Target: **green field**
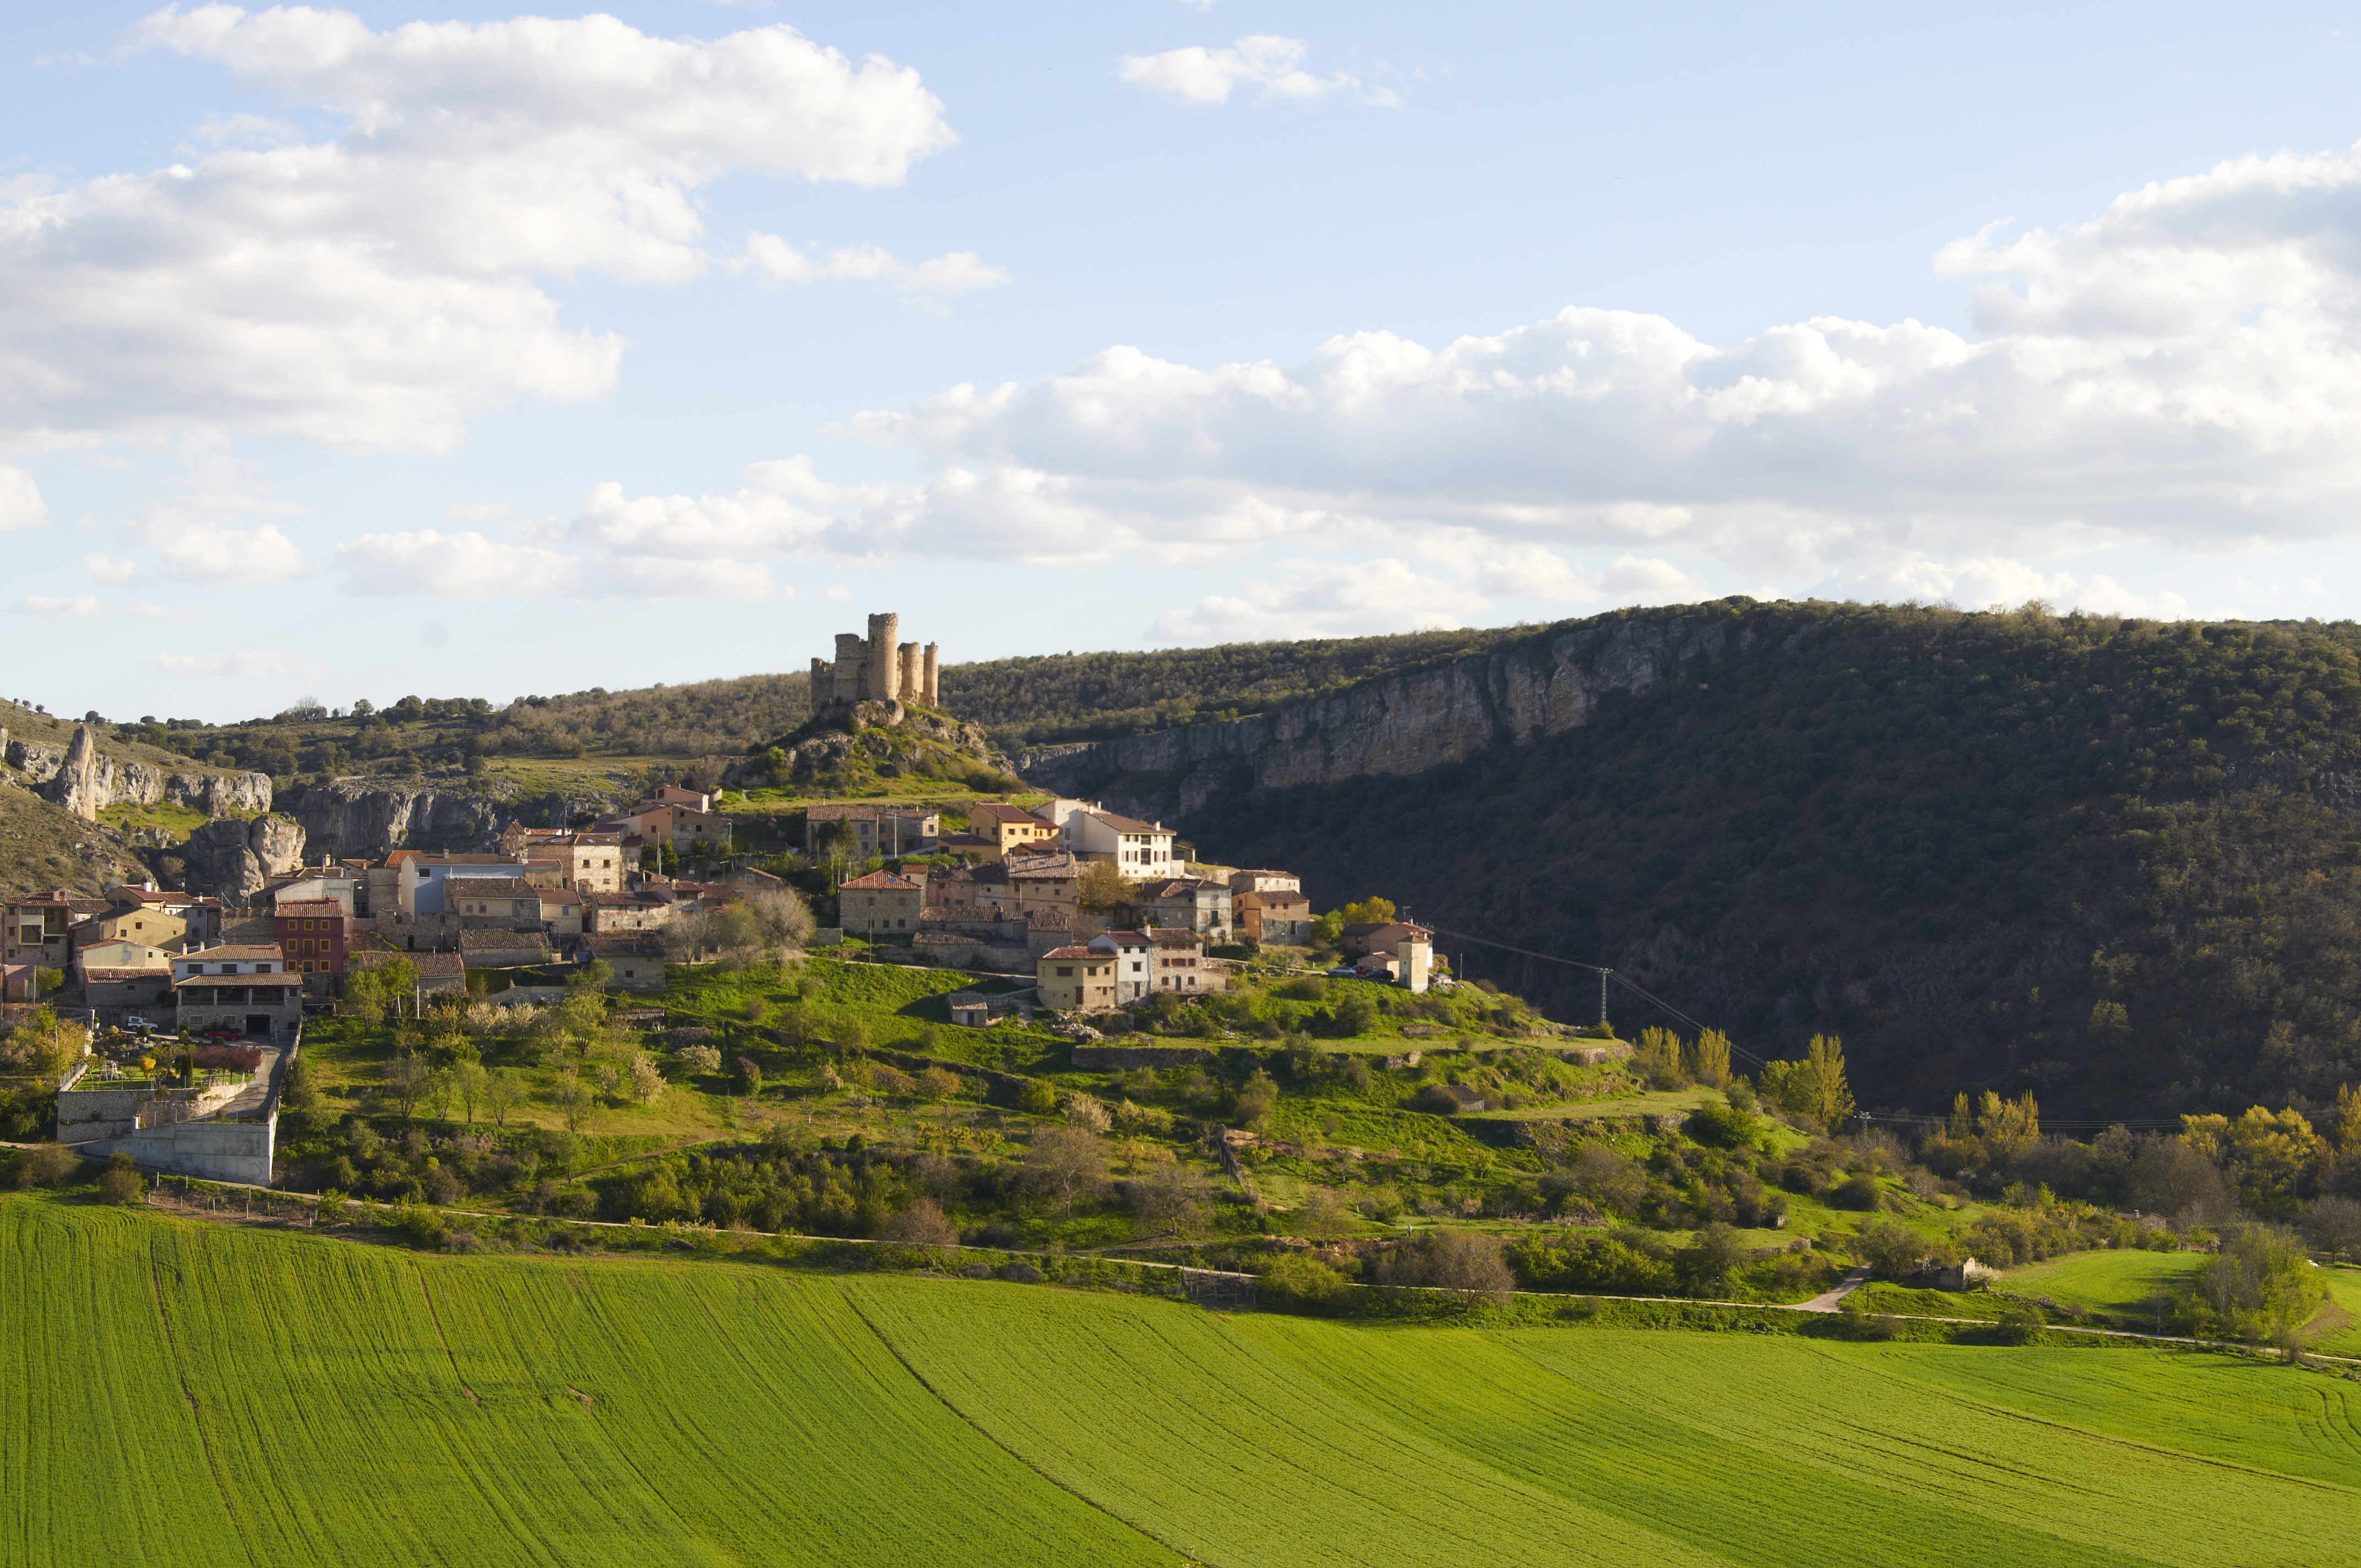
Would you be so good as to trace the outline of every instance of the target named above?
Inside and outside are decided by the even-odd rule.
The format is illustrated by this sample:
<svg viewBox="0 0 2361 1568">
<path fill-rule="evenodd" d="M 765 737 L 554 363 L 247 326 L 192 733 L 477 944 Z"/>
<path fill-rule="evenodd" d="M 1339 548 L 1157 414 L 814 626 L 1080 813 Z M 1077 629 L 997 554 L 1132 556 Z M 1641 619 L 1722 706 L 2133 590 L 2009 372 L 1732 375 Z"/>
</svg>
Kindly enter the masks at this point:
<svg viewBox="0 0 2361 1568">
<path fill-rule="evenodd" d="M 2204 1259 L 2204 1254 L 2111 1250 L 2077 1253 L 2007 1271 L 1997 1284 L 2001 1291 L 2059 1302 L 2136 1327 L 2153 1325 L 2157 1295 L 2182 1291 Z M 2329 1298 L 2309 1326 L 2309 1347 L 2331 1355 L 2361 1356 L 2361 1269 L 2328 1266 L 2320 1272 Z"/>
<path fill-rule="evenodd" d="M 2315 1563 L 2340 1561 L 2361 1500 L 2361 1405 L 2342 1381 L 2255 1361 L 2150 1351 L 2024 1350 L 1603 1329 L 1373 1329 L 1267 1314 L 1219 1316 L 1174 1301 L 980 1281 L 798 1273 L 759 1263 L 432 1255 L 19 1196 L 0 1202 L 0 1312 L 14 1351 L 0 1389 L 0 1561 L 27 1564 L 1019 1563 Z"/>
</svg>

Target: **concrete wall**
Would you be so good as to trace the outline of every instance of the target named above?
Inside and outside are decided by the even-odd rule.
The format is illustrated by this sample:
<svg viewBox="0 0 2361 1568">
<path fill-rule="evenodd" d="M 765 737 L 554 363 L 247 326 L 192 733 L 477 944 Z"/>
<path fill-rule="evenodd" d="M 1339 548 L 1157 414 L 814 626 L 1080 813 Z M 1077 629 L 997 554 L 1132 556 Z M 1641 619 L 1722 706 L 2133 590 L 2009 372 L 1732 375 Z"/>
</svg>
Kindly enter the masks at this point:
<svg viewBox="0 0 2361 1568">
<path fill-rule="evenodd" d="M 268 1185 L 272 1180 L 276 1110 L 262 1123 L 193 1121 L 139 1130 L 127 1136 L 79 1144 L 76 1152 L 103 1160 L 118 1152 L 128 1153 L 141 1168 L 209 1179 Z"/>
</svg>

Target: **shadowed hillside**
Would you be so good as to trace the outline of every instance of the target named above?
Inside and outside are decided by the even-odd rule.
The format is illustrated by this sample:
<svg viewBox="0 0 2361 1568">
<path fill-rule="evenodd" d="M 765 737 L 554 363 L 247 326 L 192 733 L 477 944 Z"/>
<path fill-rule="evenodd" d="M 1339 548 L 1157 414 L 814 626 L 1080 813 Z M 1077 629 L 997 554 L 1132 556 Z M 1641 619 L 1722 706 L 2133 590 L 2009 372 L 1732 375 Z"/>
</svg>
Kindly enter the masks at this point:
<svg viewBox="0 0 2361 1568">
<path fill-rule="evenodd" d="M 2221 625 L 1740 600 L 1678 610 L 1629 612 L 1531 634 L 1481 661 L 1364 687 L 1351 700 L 1060 758 L 1057 787 L 1104 789 L 1130 809 L 1179 817 L 1208 856 L 1301 869 L 1321 908 L 1381 891 L 1443 926 L 1618 967 L 1766 1056 L 1796 1055 L 1812 1032 L 1841 1034 L 1865 1102 L 1933 1108 L 1965 1083 L 2037 1091 L 2046 1108 L 2121 1114 L 2324 1100 L 2361 1073 L 2361 685 L 2351 624 Z M 1593 976 L 1476 948 L 1474 967 L 1576 1019 L 1596 1014 Z M 1618 1021 L 1652 1021 L 1626 997 Z"/>
</svg>

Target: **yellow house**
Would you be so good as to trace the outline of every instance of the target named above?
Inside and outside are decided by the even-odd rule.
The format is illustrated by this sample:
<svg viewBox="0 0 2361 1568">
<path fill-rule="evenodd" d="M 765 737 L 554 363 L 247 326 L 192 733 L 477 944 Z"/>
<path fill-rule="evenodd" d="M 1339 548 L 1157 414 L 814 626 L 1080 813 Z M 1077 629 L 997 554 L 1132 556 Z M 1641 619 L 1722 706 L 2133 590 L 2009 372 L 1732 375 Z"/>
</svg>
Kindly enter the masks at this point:
<svg viewBox="0 0 2361 1568">
<path fill-rule="evenodd" d="M 1093 1013 L 1111 1011 L 1116 1006 L 1117 962 L 1115 954 L 1099 952 L 1083 946 L 1068 946 L 1045 952 L 1036 964 L 1040 1004 L 1052 1010 Z"/>
</svg>

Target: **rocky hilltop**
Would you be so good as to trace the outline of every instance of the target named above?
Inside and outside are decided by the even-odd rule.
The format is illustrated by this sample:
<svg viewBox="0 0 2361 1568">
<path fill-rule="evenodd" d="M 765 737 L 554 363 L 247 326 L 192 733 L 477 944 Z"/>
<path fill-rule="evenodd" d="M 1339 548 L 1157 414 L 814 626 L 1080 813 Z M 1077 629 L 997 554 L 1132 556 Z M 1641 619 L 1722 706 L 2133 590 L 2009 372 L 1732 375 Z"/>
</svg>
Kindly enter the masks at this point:
<svg viewBox="0 0 2361 1568">
<path fill-rule="evenodd" d="M 1607 694 L 1642 695 L 1685 665 L 1755 651 L 1763 634 L 1733 603 L 1694 607 L 1679 614 L 1613 620 L 1544 632 L 1491 653 L 1374 680 L 1347 691 L 1246 718 L 1038 751 L 1018 760 L 1027 781 L 1065 795 L 1106 799 L 1115 809 L 1152 819 L 1184 819 L 1224 793 L 1331 784 L 1349 779 L 1414 774 L 1507 745 L 1583 728 Z"/>
<path fill-rule="evenodd" d="M 155 764 L 116 757 L 95 740 L 88 725 L 78 725 L 69 744 L 62 749 L 30 740 L 9 740 L 0 730 L 0 754 L 9 765 L 22 771 L 34 784 L 40 795 L 86 821 L 95 820 L 99 810 L 116 806 L 144 806 L 168 803 L 203 811 L 213 817 L 269 811 L 273 800 L 269 776 L 259 773 L 165 769 Z"/>
<path fill-rule="evenodd" d="M 296 785 L 284 792 L 278 807 L 302 828 L 309 858 L 379 857 L 397 848 L 426 846 L 458 850 L 474 850 L 491 841 L 518 816 L 517 804 L 487 794 L 390 784 L 379 781 L 339 779 L 330 783 Z"/>
</svg>

